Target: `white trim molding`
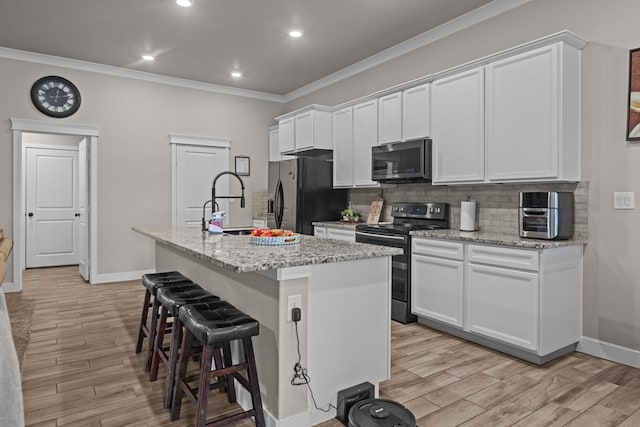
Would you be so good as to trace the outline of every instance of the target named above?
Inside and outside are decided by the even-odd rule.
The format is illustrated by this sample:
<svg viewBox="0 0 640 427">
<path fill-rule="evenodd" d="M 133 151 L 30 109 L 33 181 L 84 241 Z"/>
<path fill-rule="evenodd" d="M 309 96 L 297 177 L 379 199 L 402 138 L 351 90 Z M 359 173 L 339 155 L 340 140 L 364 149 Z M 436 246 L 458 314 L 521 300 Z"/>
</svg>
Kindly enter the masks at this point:
<svg viewBox="0 0 640 427">
<path fill-rule="evenodd" d="M 134 79 L 209 92 L 224 94 L 282 103 L 284 98 L 280 95 L 221 85 L 201 82 L 146 72 L 73 59 L 13 49 L 0 47 L 0 57 L 5 58 L 73 69 L 114 76 Z"/>
<path fill-rule="evenodd" d="M 304 96 L 348 78 L 427 45 L 486 20 L 527 3 L 533 0 L 495 0 L 487 4 L 458 17 L 439 26 L 373 55 L 284 95 L 284 101 L 289 102 Z"/>
<path fill-rule="evenodd" d="M 640 369 L 640 351 L 614 344 L 583 336 L 578 344 L 577 351 L 596 357 Z"/>
<path fill-rule="evenodd" d="M 100 284 L 118 282 L 126 281 L 137 280 L 141 279 L 142 275 L 156 273 L 155 269 L 151 269 L 149 270 L 145 270 L 125 272 L 113 273 L 106 273 L 96 274 L 92 277 L 91 284 Z"/>
<path fill-rule="evenodd" d="M 70 123 L 56 122 L 50 122 L 39 120 L 24 119 L 14 118 L 10 118 L 12 130 L 18 130 L 26 132 L 59 134 L 85 136 L 99 136 L 99 129 L 97 125 L 87 125 Z"/>
<path fill-rule="evenodd" d="M 193 135 L 173 134 L 169 134 L 169 144 L 180 144 L 189 145 L 204 146 L 220 148 L 230 148 L 231 144 L 231 140 L 228 138 L 215 137 L 197 136 Z"/>
</svg>

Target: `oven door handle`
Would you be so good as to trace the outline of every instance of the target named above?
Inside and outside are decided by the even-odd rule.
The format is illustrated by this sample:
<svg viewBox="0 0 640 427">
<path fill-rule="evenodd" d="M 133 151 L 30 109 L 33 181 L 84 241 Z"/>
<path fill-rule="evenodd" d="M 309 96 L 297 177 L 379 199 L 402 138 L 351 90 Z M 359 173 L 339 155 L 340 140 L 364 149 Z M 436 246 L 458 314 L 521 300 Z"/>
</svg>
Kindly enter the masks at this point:
<svg viewBox="0 0 640 427">
<path fill-rule="evenodd" d="M 378 234 L 356 231 L 356 235 L 366 236 L 369 237 L 383 239 L 396 240 L 405 241 L 406 238 L 402 236 L 394 236 Z"/>
</svg>

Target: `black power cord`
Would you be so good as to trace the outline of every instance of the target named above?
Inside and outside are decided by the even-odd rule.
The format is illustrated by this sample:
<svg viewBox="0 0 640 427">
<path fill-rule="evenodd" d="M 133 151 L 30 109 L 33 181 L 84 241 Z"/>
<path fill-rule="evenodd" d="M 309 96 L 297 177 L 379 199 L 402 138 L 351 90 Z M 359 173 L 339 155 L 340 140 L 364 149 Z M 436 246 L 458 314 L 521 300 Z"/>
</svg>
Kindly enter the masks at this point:
<svg viewBox="0 0 640 427">
<path fill-rule="evenodd" d="M 329 403 L 327 409 L 321 408 L 317 405 L 316 400 L 310 385 L 311 378 L 308 374 L 307 369 L 301 365 L 300 340 L 299 341 L 298 323 L 301 319 L 301 309 L 297 307 L 292 309 L 292 317 L 295 327 L 298 359 L 293 368 L 294 374 L 291 381 L 291 385 L 297 386 L 302 385 L 307 385 L 309 391 L 316 409 L 326 413 L 330 412 L 332 408 L 338 410 L 333 404 Z"/>
</svg>

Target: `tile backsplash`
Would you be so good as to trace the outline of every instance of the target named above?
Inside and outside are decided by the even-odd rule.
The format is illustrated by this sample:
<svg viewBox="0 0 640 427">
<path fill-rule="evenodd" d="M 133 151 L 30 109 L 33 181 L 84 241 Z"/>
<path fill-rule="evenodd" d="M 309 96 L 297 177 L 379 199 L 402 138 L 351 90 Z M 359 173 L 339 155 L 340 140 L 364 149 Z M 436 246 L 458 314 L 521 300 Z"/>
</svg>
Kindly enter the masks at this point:
<svg viewBox="0 0 640 427">
<path fill-rule="evenodd" d="M 268 194 L 267 190 L 260 190 L 252 192 L 252 215 L 254 219 L 266 219 L 267 215 L 267 206 Z"/>
<path fill-rule="evenodd" d="M 477 218 L 479 231 L 511 234 L 518 233 L 518 219 L 519 191 L 569 191 L 574 193 L 575 203 L 574 232 L 574 238 L 586 240 L 588 231 L 587 224 L 588 182 L 583 181 L 578 183 L 511 184 L 464 185 L 450 186 L 435 186 L 428 183 L 402 184 L 372 189 L 350 189 L 350 201 L 351 207 L 361 213 L 365 220 L 368 215 L 371 203 L 381 193 L 384 200 L 383 212 L 379 221 L 391 221 L 391 203 L 396 202 L 437 202 L 450 204 L 450 225 L 452 229 L 459 229 L 460 223 L 460 202 L 466 200 L 468 196 L 477 201 Z"/>
</svg>

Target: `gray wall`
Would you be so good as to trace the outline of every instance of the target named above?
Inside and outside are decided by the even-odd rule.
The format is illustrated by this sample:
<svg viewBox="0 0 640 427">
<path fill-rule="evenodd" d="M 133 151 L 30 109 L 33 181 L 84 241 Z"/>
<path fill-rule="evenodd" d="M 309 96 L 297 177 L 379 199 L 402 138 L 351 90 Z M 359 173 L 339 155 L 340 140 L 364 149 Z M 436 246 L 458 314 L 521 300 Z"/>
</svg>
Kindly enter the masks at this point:
<svg viewBox="0 0 640 427">
<path fill-rule="evenodd" d="M 17 118 L 56 121 L 41 114 L 30 103 L 29 88 L 40 77 L 52 74 L 65 76 L 78 86 L 82 95 L 82 105 L 79 112 L 69 118 L 57 120 L 71 123 L 97 125 L 100 133 L 98 145 L 98 273 L 103 274 L 145 270 L 154 267 L 154 249 L 151 241 L 131 231 L 130 227 L 135 225 L 166 224 L 171 222 L 171 179 L 169 133 L 231 138 L 230 165 L 233 169 L 233 155 L 242 154 L 251 156 L 251 176 L 245 178 L 248 198 L 245 210 L 236 205 L 230 211 L 232 225 L 251 225 L 252 191 L 266 189 L 268 146 L 267 128 L 274 123 L 273 118 L 284 112 L 282 104 L 188 89 L 131 79 L 0 58 L 0 90 L 4 100 L 0 105 L 0 226 L 8 236 L 12 236 L 12 195 L 14 187 L 12 180 L 12 135 L 9 118 Z M 12 282 L 12 272 L 10 267 L 5 281 Z"/>
<path fill-rule="evenodd" d="M 582 179 L 588 182 L 588 244 L 585 248 L 583 306 L 583 332 L 586 336 L 640 351 L 640 210 L 612 210 L 612 191 L 632 191 L 638 193 L 640 182 L 640 143 L 630 144 L 625 141 L 625 131 L 628 76 L 628 49 L 640 47 L 638 27 L 640 4 L 637 0 L 534 0 L 520 7 L 379 66 L 290 103 L 287 111 L 312 103 L 332 105 L 351 100 L 412 79 L 429 74 L 565 29 L 570 30 L 590 41 L 583 52 L 582 153 Z"/>
</svg>

